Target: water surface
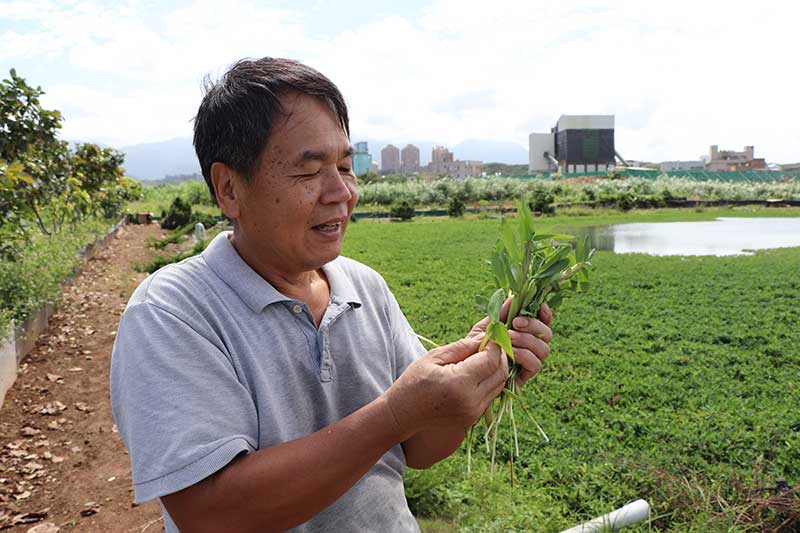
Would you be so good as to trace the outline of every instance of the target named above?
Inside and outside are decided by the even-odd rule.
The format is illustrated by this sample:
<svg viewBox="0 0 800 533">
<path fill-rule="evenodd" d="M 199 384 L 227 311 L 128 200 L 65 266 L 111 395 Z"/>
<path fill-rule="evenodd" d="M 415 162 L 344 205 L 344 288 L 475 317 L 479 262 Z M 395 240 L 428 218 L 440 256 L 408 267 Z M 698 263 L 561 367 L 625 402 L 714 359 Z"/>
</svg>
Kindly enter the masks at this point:
<svg viewBox="0 0 800 533">
<path fill-rule="evenodd" d="M 689 222 L 633 223 L 582 227 L 570 233 L 580 236 L 588 235 L 593 247 L 618 253 L 642 253 L 659 256 L 677 255 L 686 256 L 708 255 L 723 256 L 747 254 L 754 250 L 800 246 L 800 218 L 730 218 L 725 217 L 711 221 Z"/>
</svg>

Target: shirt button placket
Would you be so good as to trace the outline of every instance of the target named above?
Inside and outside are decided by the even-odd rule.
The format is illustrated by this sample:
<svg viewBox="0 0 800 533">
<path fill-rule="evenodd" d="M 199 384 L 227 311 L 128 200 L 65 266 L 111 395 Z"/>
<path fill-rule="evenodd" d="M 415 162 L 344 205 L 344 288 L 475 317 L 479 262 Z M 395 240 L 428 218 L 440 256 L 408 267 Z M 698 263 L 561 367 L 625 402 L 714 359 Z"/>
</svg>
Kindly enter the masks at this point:
<svg viewBox="0 0 800 533">
<path fill-rule="evenodd" d="M 328 341 L 328 334 L 327 330 L 322 333 L 323 337 L 323 340 L 322 344 L 323 348 L 322 352 L 321 371 L 321 381 L 327 382 L 332 380 L 331 363 Z"/>
</svg>

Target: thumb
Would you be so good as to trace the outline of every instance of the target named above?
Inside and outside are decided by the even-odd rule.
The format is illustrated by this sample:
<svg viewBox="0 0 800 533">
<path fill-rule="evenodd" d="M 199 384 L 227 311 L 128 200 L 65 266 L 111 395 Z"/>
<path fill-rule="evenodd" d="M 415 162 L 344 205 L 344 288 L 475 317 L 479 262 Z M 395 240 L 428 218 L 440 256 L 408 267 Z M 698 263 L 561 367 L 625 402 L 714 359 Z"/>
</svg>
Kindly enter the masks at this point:
<svg viewBox="0 0 800 533">
<path fill-rule="evenodd" d="M 439 365 L 454 364 L 464 360 L 477 352 L 480 345 L 481 339 L 476 339 L 464 338 L 436 349 L 430 352 L 432 359 Z"/>
</svg>

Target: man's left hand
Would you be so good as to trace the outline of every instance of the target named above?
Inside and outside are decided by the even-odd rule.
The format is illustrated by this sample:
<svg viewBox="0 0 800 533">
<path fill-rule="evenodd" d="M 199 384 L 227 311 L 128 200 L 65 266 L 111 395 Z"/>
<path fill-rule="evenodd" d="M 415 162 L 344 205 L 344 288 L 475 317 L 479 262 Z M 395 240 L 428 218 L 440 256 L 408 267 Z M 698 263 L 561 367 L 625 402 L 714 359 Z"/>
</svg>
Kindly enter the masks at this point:
<svg viewBox="0 0 800 533">
<path fill-rule="evenodd" d="M 518 317 L 514 319 L 509 335 L 512 342 L 516 364 L 521 367 L 521 371 L 517 377 L 516 381 L 518 385 L 522 385 L 541 370 L 543 362 L 551 352 L 549 344 L 552 338 L 551 324 L 553 315 L 551 310 L 547 304 L 542 304 L 538 314 L 538 318 L 526 317 Z M 490 319 L 487 317 L 477 323 L 473 327 L 467 337 L 472 338 L 482 338 L 489 323 Z M 505 321 L 511 302 L 510 298 L 505 302 L 501 311 L 501 320 Z"/>
</svg>

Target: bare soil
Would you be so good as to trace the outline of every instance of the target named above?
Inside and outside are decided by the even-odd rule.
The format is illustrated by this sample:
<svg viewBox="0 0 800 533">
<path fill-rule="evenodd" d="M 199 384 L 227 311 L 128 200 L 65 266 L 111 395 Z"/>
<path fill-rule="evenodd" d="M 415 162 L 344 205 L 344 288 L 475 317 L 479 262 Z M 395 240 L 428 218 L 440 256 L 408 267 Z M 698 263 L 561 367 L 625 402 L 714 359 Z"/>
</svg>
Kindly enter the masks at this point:
<svg viewBox="0 0 800 533">
<path fill-rule="evenodd" d="M 163 531 L 160 509 L 156 501 L 134 506 L 129 457 L 118 435 L 111 411 L 108 380 L 111 353 L 119 318 L 131 293 L 147 274 L 135 272 L 134 267 L 151 261 L 158 253 L 144 243 L 147 238 L 157 238 L 163 234 L 157 225 L 128 225 L 122 227 L 116 237 L 94 258 L 88 262 L 73 283 L 65 289 L 60 309 L 51 319 L 48 327 L 20 368 L 21 373 L 10 391 L 0 412 L 0 529 L 38 533 L 61 531 L 102 532 L 146 532 Z"/>
</svg>

